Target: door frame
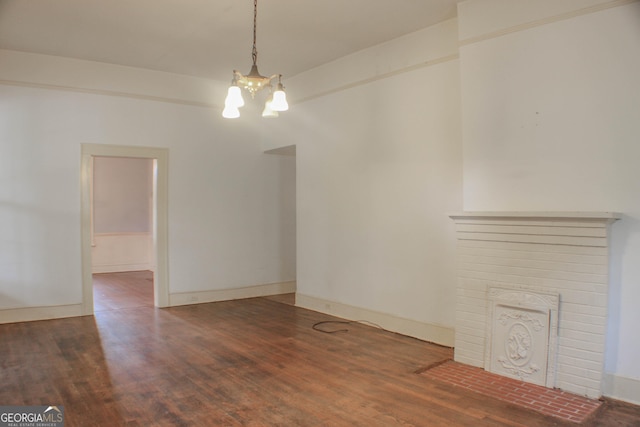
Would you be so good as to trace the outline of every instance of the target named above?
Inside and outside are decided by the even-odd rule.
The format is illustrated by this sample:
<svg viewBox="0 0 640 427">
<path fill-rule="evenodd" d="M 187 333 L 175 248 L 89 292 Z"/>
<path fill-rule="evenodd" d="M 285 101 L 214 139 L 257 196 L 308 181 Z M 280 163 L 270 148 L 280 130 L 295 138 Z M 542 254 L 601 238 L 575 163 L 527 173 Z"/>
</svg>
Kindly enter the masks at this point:
<svg viewBox="0 0 640 427">
<path fill-rule="evenodd" d="M 153 219 L 152 223 L 154 271 L 154 307 L 169 307 L 168 258 L 168 149 L 149 147 L 124 146 L 100 144 L 81 144 L 81 253 L 82 275 L 82 311 L 85 316 L 94 314 L 93 299 L 92 256 L 92 236 L 91 199 L 93 168 L 93 158 L 98 156 L 113 157 L 145 158 L 154 160 L 153 177 Z"/>
</svg>

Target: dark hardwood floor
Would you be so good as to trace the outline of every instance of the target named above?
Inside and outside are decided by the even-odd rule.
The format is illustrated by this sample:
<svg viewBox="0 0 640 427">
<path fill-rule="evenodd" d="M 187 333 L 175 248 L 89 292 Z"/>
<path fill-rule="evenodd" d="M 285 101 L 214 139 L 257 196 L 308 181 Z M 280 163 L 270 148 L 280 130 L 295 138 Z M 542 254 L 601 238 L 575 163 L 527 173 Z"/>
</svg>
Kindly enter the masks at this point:
<svg viewBox="0 0 640 427">
<path fill-rule="evenodd" d="M 66 426 L 432 426 L 575 426 L 488 397 L 425 378 L 415 372 L 453 356 L 449 349 L 360 324 L 347 325 L 348 332 L 329 334 L 312 329 L 316 322 L 336 319 L 326 315 L 292 306 L 289 299 L 260 298 L 159 309 L 149 304 L 118 305 L 113 296 L 110 310 L 105 302 L 94 316 L 0 325 L 0 405 L 64 405 Z M 640 411 L 638 407 L 608 400 L 600 411 L 586 426 L 640 426 Z M 345 325 L 322 325 L 326 329 L 343 329 Z M 143 274 L 135 280 L 148 282 Z"/>
</svg>

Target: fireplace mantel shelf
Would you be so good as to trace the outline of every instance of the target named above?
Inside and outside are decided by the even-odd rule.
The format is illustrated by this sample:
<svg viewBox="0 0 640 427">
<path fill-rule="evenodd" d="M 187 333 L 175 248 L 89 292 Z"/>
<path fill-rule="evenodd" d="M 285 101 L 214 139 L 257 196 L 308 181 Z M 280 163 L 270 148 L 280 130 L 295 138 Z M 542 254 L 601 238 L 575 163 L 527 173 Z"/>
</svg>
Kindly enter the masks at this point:
<svg viewBox="0 0 640 427">
<path fill-rule="evenodd" d="M 622 218 L 622 214 L 617 212 L 594 212 L 572 211 L 464 211 L 450 213 L 449 217 L 455 220 L 458 219 L 527 219 L 544 220 L 572 220 L 570 219 L 600 221 L 610 223 Z"/>
</svg>

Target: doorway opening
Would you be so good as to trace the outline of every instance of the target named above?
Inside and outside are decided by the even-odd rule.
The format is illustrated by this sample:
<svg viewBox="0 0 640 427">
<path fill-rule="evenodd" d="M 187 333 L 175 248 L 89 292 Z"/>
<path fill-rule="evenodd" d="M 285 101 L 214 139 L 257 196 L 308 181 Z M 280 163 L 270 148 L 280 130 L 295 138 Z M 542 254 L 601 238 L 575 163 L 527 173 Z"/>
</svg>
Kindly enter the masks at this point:
<svg viewBox="0 0 640 427">
<path fill-rule="evenodd" d="M 94 302 L 94 312 L 124 308 L 147 306 L 153 306 L 153 272 L 154 268 L 152 231 L 153 217 L 153 172 L 155 160 L 146 158 L 92 156 L 93 171 L 91 196 L 92 250 L 92 267 Z"/>
<path fill-rule="evenodd" d="M 153 305 L 157 307 L 165 307 L 169 305 L 167 266 L 167 172 L 168 150 L 158 148 L 134 147 L 90 144 L 82 144 L 81 182 L 82 196 L 82 268 L 83 314 L 88 315 L 107 306 L 94 306 L 94 272 L 105 274 L 112 277 L 100 277 L 101 285 L 109 285 L 114 291 L 121 283 L 123 278 L 128 278 L 143 286 L 145 281 L 152 281 L 152 287 L 147 287 L 153 294 Z M 134 226 L 134 231 L 115 233 L 109 232 L 117 215 L 102 215 L 98 229 L 104 233 L 94 233 L 93 186 L 94 169 L 97 161 L 102 163 L 107 159 L 119 159 L 121 163 L 127 159 L 148 161 L 150 176 L 151 197 L 138 206 L 138 210 L 144 210 L 144 203 L 148 203 L 148 224 L 141 227 L 149 232 L 135 231 L 140 224 Z M 101 239 L 101 251 L 96 251 L 96 239 Z M 113 273 L 117 270 L 129 270 L 129 273 Z M 132 273 L 137 270 L 143 270 L 137 275 Z M 126 222 L 131 223 L 131 218 L 126 218 Z M 94 257 L 100 259 L 94 264 Z M 146 269 L 147 277 L 143 277 Z"/>
</svg>

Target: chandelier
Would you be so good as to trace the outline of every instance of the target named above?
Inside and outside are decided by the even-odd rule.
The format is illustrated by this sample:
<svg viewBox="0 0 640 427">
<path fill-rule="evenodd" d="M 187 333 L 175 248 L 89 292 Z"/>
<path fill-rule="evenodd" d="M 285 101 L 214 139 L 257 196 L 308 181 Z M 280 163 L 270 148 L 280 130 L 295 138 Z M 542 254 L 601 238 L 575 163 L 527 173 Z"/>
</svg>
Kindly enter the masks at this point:
<svg viewBox="0 0 640 427">
<path fill-rule="evenodd" d="M 278 112 L 289 110 L 284 88 L 281 82 L 282 74 L 275 74 L 269 77 L 263 76 L 258 72 L 257 63 L 256 33 L 257 21 L 257 0 L 254 0 L 253 42 L 252 55 L 253 64 L 249 73 L 245 76 L 235 69 L 233 72 L 233 79 L 229 88 L 225 101 L 225 107 L 222 114 L 224 118 L 236 118 L 240 116 L 239 108 L 245 105 L 242 96 L 241 89 L 248 91 L 253 99 L 256 93 L 268 87 L 269 91 L 262 114 L 263 117 L 278 117 Z M 277 78 L 278 81 L 274 92 L 271 82 Z"/>
</svg>

